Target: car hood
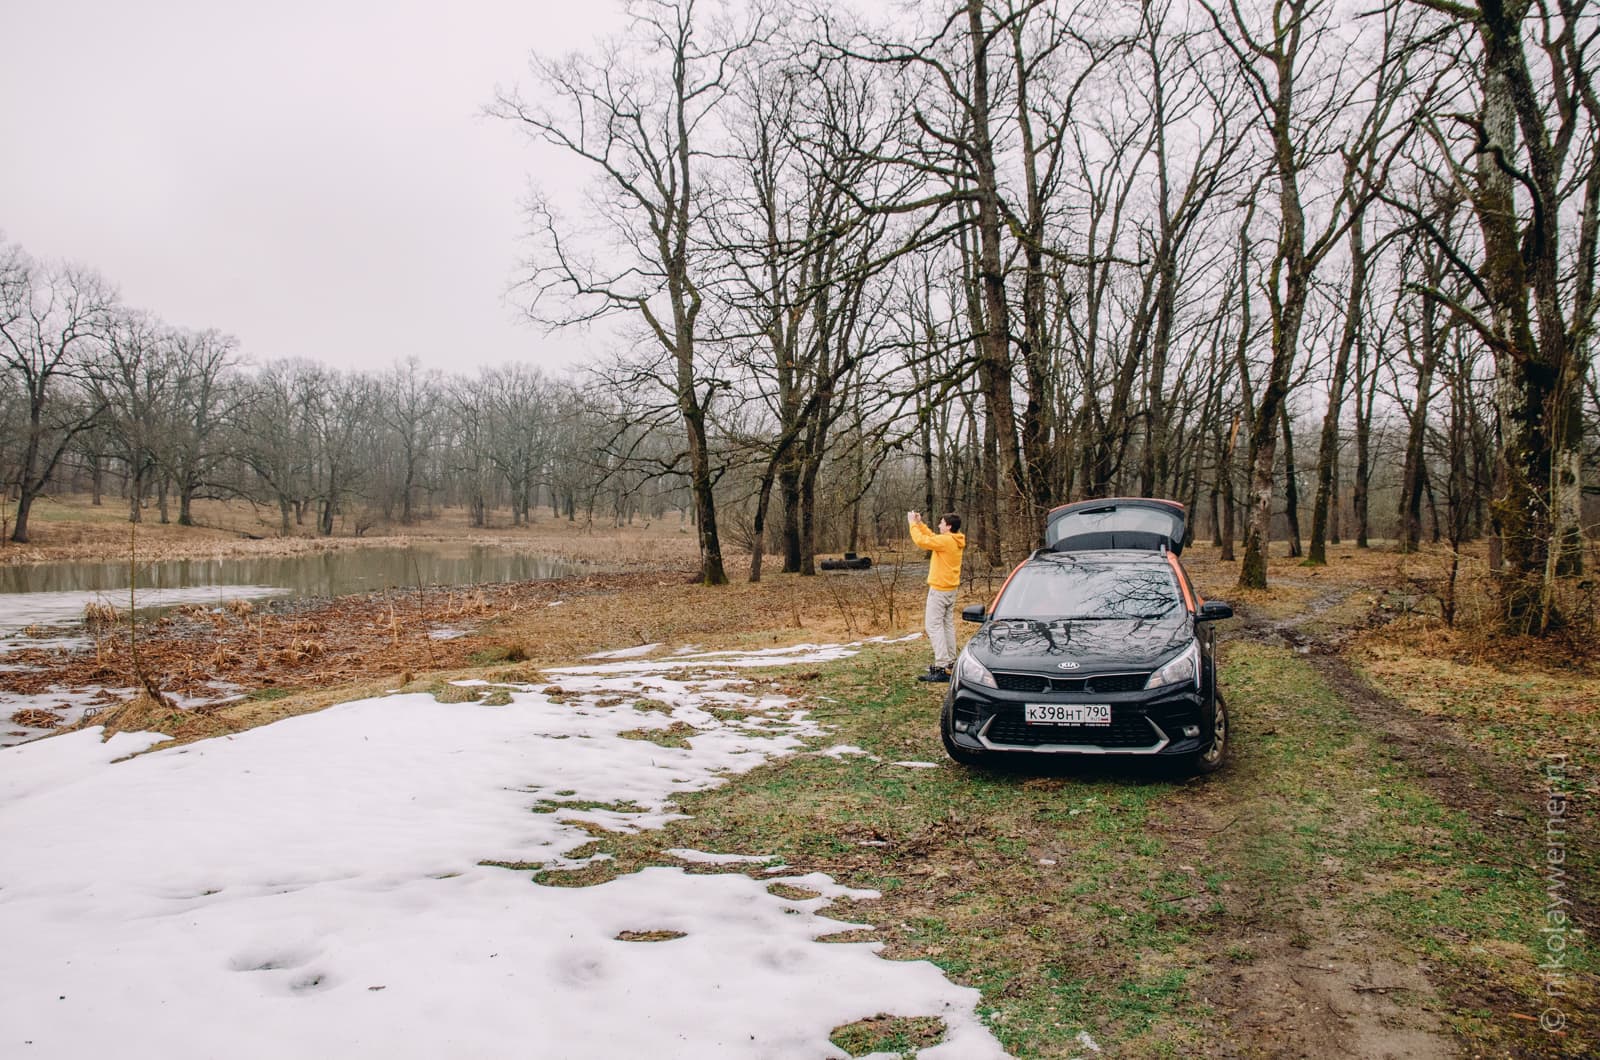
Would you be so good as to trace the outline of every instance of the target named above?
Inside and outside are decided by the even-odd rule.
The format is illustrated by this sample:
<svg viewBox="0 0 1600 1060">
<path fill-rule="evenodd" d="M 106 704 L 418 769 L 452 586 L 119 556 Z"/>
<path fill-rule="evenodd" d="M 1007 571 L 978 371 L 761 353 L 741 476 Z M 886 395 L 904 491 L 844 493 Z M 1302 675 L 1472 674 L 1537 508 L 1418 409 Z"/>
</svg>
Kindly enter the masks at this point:
<svg viewBox="0 0 1600 1060">
<path fill-rule="evenodd" d="M 1184 609 L 1176 608 L 1157 619 L 1070 619 L 1049 621 L 1006 619 L 988 621 L 969 642 L 968 649 L 977 661 L 992 669 L 1048 672 L 1059 677 L 1066 669 L 1078 674 L 1153 668 L 1186 645 L 1194 638 L 1192 619 Z M 1075 667 L 1063 667 L 1062 663 L 1077 663 Z"/>
</svg>

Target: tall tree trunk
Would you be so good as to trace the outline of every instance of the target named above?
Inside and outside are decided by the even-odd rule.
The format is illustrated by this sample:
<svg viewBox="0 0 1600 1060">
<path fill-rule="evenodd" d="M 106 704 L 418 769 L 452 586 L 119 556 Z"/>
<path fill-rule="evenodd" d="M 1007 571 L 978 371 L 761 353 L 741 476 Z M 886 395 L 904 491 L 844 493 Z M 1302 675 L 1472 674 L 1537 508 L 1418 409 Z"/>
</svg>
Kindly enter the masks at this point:
<svg viewBox="0 0 1600 1060">
<path fill-rule="evenodd" d="M 1299 490 L 1290 413 L 1285 406 L 1282 412 L 1282 419 L 1285 466 L 1285 499 L 1287 534 L 1290 557 L 1300 557 L 1303 553 L 1299 517 Z"/>
<path fill-rule="evenodd" d="M 997 166 L 991 128 L 988 52 L 991 42 L 983 20 L 983 0 L 968 0 L 966 8 L 972 61 L 971 125 L 971 157 L 976 179 L 975 193 L 979 288 L 983 306 L 983 327 L 978 331 L 979 377 L 995 438 L 998 530 L 996 543 L 1036 541 L 1043 533 L 1026 502 L 1031 493 L 1017 435 L 1017 419 L 1012 395 L 1013 377 L 1009 345 L 1009 312 L 1005 292 L 1002 241 L 1004 223 L 1000 207 Z"/>
<path fill-rule="evenodd" d="M 1438 327 L 1436 303 L 1424 294 L 1420 324 L 1420 356 L 1416 358 L 1417 370 L 1416 396 L 1410 419 L 1402 474 L 1398 518 L 1400 532 L 1398 545 L 1402 552 L 1417 551 L 1421 539 L 1421 505 L 1426 476 L 1426 443 L 1428 408 L 1431 401 L 1436 368 L 1447 330 Z M 1428 269 L 1430 286 L 1435 286 L 1442 275 L 1442 264 L 1430 259 Z"/>
<path fill-rule="evenodd" d="M 1330 501 L 1327 511 L 1327 543 L 1339 546 L 1342 542 L 1342 515 L 1340 461 L 1340 449 L 1336 444 L 1331 455 L 1330 485 Z"/>
<path fill-rule="evenodd" d="M 1356 527 L 1356 547 L 1362 549 L 1370 548 L 1369 531 L 1370 446 L 1373 402 L 1378 372 L 1375 362 L 1371 367 L 1370 375 L 1365 369 L 1365 343 L 1358 343 L 1356 381 L 1354 400 L 1356 465 L 1352 485 L 1352 512 Z M 1380 358 L 1375 354 L 1374 362 Z"/>
<path fill-rule="evenodd" d="M 1358 219 L 1350 225 L 1348 237 L 1351 266 L 1351 275 L 1345 301 L 1345 317 L 1329 383 L 1328 406 L 1323 420 L 1319 442 L 1316 491 L 1314 500 L 1308 562 L 1313 565 L 1326 565 L 1326 547 L 1330 534 L 1335 544 L 1339 539 L 1336 483 L 1339 442 L 1339 426 L 1350 361 L 1360 328 L 1367 274 L 1363 223 Z"/>
</svg>

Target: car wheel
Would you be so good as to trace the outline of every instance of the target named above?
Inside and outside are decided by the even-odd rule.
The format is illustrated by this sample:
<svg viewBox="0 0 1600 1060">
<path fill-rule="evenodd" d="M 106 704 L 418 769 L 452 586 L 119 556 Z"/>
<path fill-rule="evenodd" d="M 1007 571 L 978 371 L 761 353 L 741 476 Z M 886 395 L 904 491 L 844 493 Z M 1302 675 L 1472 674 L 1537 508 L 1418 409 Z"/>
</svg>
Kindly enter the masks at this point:
<svg viewBox="0 0 1600 1060">
<path fill-rule="evenodd" d="M 1212 738 L 1208 746 L 1192 756 L 1193 771 L 1204 774 L 1214 772 L 1221 767 L 1227 754 L 1230 736 L 1230 723 L 1226 702 L 1219 689 L 1215 694 L 1214 717 L 1212 727 Z"/>
<path fill-rule="evenodd" d="M 940 735 L 942 744 L 946 753 L 953 761 L 966 766 L 975 766 L 983 763 L 984 755 L 980 752 L 973 752 L 960 747 L 954 743 L 951 733 L 951 711 L 947 707 L 941 712 L 940 727 Z"/>
</svg>

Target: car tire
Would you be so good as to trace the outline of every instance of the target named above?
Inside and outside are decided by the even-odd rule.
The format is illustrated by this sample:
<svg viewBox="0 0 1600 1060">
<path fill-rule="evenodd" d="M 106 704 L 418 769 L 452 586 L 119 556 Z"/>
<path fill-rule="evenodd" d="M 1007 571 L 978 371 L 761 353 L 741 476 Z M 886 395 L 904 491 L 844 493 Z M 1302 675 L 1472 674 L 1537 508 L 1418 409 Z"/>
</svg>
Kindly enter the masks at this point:
<svg viewBox="0 0 1600 1060">
<path fill-rule="evenodd" d="M 966 766 L 977 766 L 983 763 L 984 755 L 980 752 L 975 752 L 964 749 L 954 743 L 951 733 L 952 717 L 948 704 L 941 712 L 940 727 L 941 742 L 948 757 L 959 764 Z"/>
<path fill-rule="evenodd" d="M 1209 745 L 1188 758 L 1192 773 L 1201 774 L 1210 774 L 1221 768 L 1225 761 L 1231 740 L 1231 724 L 1225 699 L 1219 689 L 1215 693 L 1215 702 L 1211 741 Z"/>
</svg>

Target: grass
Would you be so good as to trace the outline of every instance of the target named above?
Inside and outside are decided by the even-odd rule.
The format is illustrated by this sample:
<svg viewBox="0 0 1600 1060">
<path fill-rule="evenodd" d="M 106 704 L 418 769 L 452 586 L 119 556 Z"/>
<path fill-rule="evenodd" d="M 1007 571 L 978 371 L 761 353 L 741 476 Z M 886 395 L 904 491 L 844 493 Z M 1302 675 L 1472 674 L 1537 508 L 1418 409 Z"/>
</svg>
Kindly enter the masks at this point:
<svg viewBox="0 0 1600 1060">
<path fill-rule="evenodd" d="M 521 644 L 505 645 L 497 644 L 468 655 L 468 662 L 475 666 L 486 666 L 503 663 L 518 663 L 527 661 L 529 657 L 528 649 Z"/>
<path fill-rule="evenodd" d="M 1122 1056 L 1196 1056 L 1231 1038 L 1237 1047 L 1259 1047 L 1218 1003 L 1234 970 L 1265 976 L 1297 962 L 1380 960 L 1397 968 L 1435 967 L 1444 997 L 1396 995 L 1447 1013 L 1447 1030 L 1492 1052 L 1525 1047 L 1527 1027 L 1506 1015 L 1537 1002 L 1534 952 L 1542 909 L 1541 879 L 1523 857 L 1429 795 L 1416 772 L 1361 729 L 1309 662 L 1287 649 L 1238 642 L 1227 646 L 1226 676 L 1239 740 L 1236 761 L 1212 779 L 1185 780 L 1138 768 L 1053 767 L 1043 771 L 969 771 L 944 761 L 935 730 L 939 695 L 907 679 L 921 660 L 921 645 L 879 645 L 827 668 L 801 689 L 831 729 L 826 742 L 855 744 L 869 756 L 796 754 L 678 801 L 687 817 L 659 831 L 626 836 L 603 832 L 581 853 L 610 855 L 574 873 L 543 872 L 541 883 L 595 884 L 651 864 L 674 864 L 660 851 L 674 847 L 776 855 L 799 871 L 823 870 L 849 886 L 876 889 L 882 898 L 835 914 L 877 926 L 849 938 L 877 940 L 890 959 L 927 959 L 982 994 L 981 1015 L 1008 1050 L 1021 1058 L 1079 1055 L 1081 1032 Z M 835 1040 L 846 1052 L 905 1052 L 917 1046 L 903 1031 L 866 1020 Z M 935 770 L 893 766 L 905 760 L 939 762 Z M 791 682 L 794 676 L 775 670 L 752 679 Z M 1585 952 L 1575 967 L 1592 975 L 1593 957 Z"/>
<path fill-rule="evenodd" d="M 836 1028 L 830 1037 L 832 1042 L 851 1056 L 857 1057 L 875 1053 L 894 1053 L 903 1056 L 913 1056 L 918 1049 L 931 1047 L 943 1040 L 947 1028 L 940 1019 L 928 1017 L 907 1019 L 881 1014 L 870 1018 Z"/>
<path fill-rule="evenodd" d="M 1227 679 L 1246 749 L 1231 778 L 1242 794 L 1237 826 L 1209 852 L 1256 901 L 1311 925 L 1329 920 L 1369 935 L 1365 944 L 1378 955 L 1409 966 L 1425 960 L 1437 970 L 1451 1027 L 1460 1037 L 1494 1053 L 1530 1048 L 1525 1025 L 1510 1014 L 1541 1009 L 1536 970 L 1545 906 L 1542 828 L 1529 827 L 1521 836 L 1489 835 L 1460 810 L 1442 804 L 1427 791 L 1417 767 L 1390 754 L 1382 740 L 1365 731 L 1307 660 L 1287 651 L 1250 644 L 1233 644 L 1228 655 Z M 1583 993 L 1592 1004 L 1593 977 L 1600 967 L 1587 945 L 1571 965 L 1589 978 Z M 1534 1037 L 1532 1046 L 1580 1056 L 1590 1038 L 1564 1043 Z M 1485 1002 L 1500 1008 L 1499 1018 L 1485 1020 L 1475 1014 Z"/>
<path fill-rule="evenodd" d="M 1489 660 L 1423 654 L 1405 643 L 1383 642 L 1375 638 L 1363 643 L 1356 657 L 1363 671 L 1378 685 L 1420 713 L 1451 719 L 1466 739 L 1507 760 L 1523 763 L 1536 772 L 1549 755 L 1566 754 L 1575 769 L 1591 782 L 1600 774 L 1600 676 L 1528 665 L 1509 667 Z"/>
<path fill-rule="evenodd" d="M 288 698 L 299 690 L 286 687 L 268 687 L 251 690 L 243 697 L 250 702 L 271 702 Z"/>
<path fill-rule="evenodd" d="M 1122 1039 L 1152 1030 L 1165 1007 L 1187 995 L 1191 969 L 1175 956 L 1193 931 L 1192 914 L 1164 900 L 1177 883 L 1160 859 L 1166 847 L 1140 831 L 1146 816 L 1181 795 L 1182 787 L 1157 777 L 1085 777 L 969 772 L 944 761 L 934 728 L 939 694 L 909 681 L 918 647 L 886 646 L 825 670 L 806 688 L 833 728 L 829 742 L 853 743 L 876 757 L 797 755 L 766 765 L 716 790 L 683 797 L 679 808 L 691 816 L 656 834 L 599 837 L 596 848 L 615 857 L 599 875 L 606 878 L 661 860 L 657 850 L 672 847 L 775 854 L 797 868 L 825 870 L 854 886 L 879 890 L 885 897 L 849 917 L 870 916 L 891 958 L 932 960 L 958 980 L 986 991 L 984 1015 L 1007 1046 L 1025 1057 L 1076 1047 L 1080 1030 Z M 889 764 L 907 760 L 940 762 L 938 769 L 915 769 Z M 1081 958 L 1113 946 L 1109 963 Z M 877 1047 L 890 1052 L 909 1047 L 891 1037 Z"/>
</svg>

